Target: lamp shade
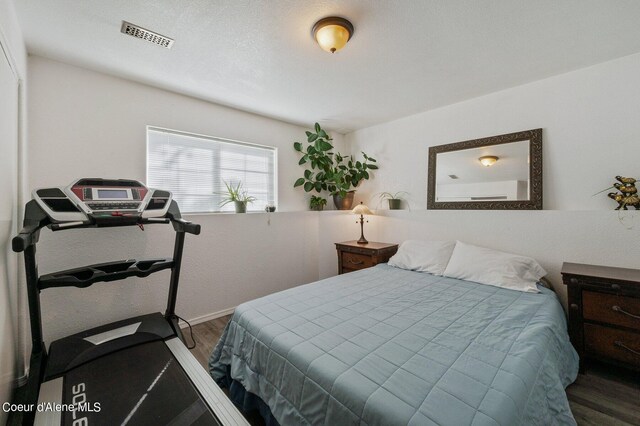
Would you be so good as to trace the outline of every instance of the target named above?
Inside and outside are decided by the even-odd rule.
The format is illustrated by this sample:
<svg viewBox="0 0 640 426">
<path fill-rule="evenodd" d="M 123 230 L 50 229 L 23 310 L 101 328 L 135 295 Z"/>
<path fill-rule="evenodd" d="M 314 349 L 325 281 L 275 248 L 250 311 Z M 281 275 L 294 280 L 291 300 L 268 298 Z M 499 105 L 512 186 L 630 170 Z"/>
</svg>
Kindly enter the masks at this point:
<svg viewBox="0 0 640 426">
<path fill-rule="evenodd" d="M 365 205 L 361 203 L 362 204 L 357 205 L 352 211 L 353 214 L 360 215 L 373 215 L 374 213 Z"/>
</svg>

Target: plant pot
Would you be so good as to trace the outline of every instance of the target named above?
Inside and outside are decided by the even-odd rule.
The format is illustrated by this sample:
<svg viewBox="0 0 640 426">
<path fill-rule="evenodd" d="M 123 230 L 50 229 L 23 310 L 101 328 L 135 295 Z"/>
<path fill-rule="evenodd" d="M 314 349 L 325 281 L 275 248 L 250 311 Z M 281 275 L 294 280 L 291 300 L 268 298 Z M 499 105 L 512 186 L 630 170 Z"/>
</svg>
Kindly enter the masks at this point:
<svg viewBox="0 0 640 426">
<path fill-rule="evenodd" d="M 333 195 L 333 200 L 335 205 L 338 210 L 350 210 L 352 207 L 355 191 L 353 190 L 347 192 L 344 198 L 337 194 Z"/>
<path fill-rule="evenodd" d="M 388 199 L 389 209 L 392 210 L 396 210 L 401 209 L 401 204 L 402 200 L 400 199 Z"/>
<path fill-rule="evenodd" d="M 238 213 L 246 213 L 247 204 L 246 202 L 238 201 L 234 201 L 235 208 L 235 212 Z"/>
<path fill-rule="evenodd" d="M 309 208 L 313 211 L 323 211 L 324 207 L 323 205 L 319 205 L 321 206 L 316 206 Z"/>
</svg>

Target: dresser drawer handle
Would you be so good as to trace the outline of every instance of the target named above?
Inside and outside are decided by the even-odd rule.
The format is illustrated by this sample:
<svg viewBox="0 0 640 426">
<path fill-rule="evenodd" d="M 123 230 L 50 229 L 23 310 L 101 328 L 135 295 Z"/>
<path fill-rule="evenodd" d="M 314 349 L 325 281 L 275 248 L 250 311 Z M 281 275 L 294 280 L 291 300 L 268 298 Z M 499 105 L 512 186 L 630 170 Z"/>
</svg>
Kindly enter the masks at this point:
<svg viewBox="0 0 640 426">
<path fill-rule="evenodd" d="M 614 345 L 632 353 L 636 355 L 640 356 L 640 352 L 634 350 L 630 348 L 620 341 L 616 341 L 615 340 Z"/>
<path fill-rule="evenodd" d="M 640 316 L 632 314 L 624 310 L 620 307 L 616 305 L 612 306 L 612 308 L 613 311 L 621 313 L 636 319 L 640 319 Z"/>
<path fill-rule="evenodd" d="M 360 265 L 364 263 L 364 261 L 356 261 L 358 262 L 351 260 L 353 259 L 348 259 L 348 262 L 354 265 Z"/>
</svg>

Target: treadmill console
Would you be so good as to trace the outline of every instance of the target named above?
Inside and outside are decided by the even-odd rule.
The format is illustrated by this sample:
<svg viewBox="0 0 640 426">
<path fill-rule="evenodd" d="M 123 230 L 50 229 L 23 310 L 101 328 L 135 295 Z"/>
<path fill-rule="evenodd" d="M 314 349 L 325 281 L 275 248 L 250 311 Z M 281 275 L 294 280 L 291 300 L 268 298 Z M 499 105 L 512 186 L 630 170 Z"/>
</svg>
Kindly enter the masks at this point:
<svg viewBox="0 0 640 426">
<path fill-rule="evenodd" d="M 135 221 L 141 218 L 156 218 L 165 216 L 172 200 L 172 194 L 167 191 L 150 189 L 140 182 L 134 180 L 116 179 L 84 178 L 75 181 L 67 187 L 55 188 L 43 188 L 34 190 L 32 194 L 34 199 L 44 210 L 54 223 L 61 224 L 67 223 L 71 226 L 80 223 L 86 224 L 94 222 L 99 223 L 123 221 Z"/>
</svg>

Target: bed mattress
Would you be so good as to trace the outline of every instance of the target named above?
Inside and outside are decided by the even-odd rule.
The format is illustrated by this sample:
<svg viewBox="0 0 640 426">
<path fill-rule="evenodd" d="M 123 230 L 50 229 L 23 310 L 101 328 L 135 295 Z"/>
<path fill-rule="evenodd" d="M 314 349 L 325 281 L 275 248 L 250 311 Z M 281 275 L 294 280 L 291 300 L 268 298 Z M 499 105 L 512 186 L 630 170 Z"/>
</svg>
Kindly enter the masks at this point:
<svg viewBox="0 0 640 426">
<path fill-rule="evenodd" d="M 266 403 L 281 425 L 554 425 L 575 424 L 564 389 L 575 380 L 578 370 L 578 356 L 568 340 L 565 315 L 556 295 L 550 290 L 540 287 L 541 293 L 526 293 L 382 265 L 334 277 L 274 294 L 239 305 L 211 356 L 209 367 L 212 376 L 221 383 L 231 377 Z"/>
</svg>

